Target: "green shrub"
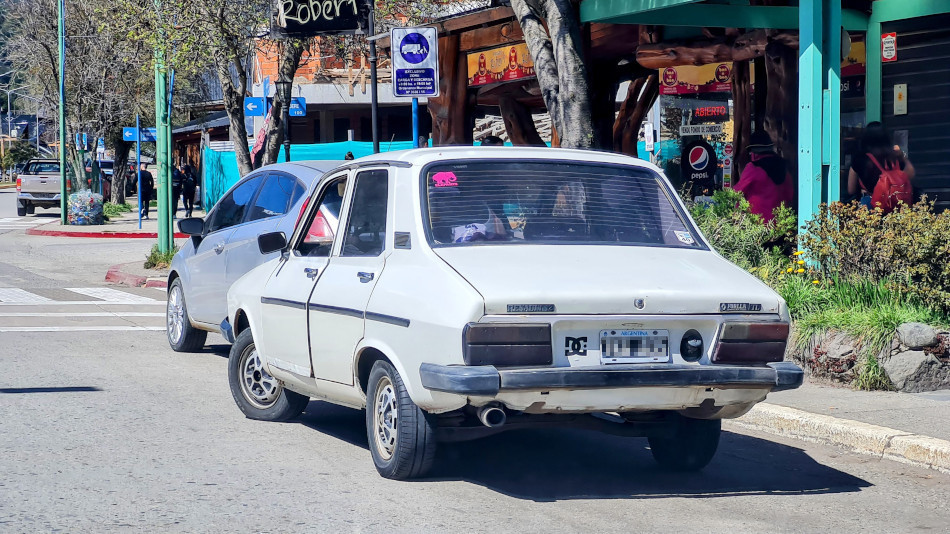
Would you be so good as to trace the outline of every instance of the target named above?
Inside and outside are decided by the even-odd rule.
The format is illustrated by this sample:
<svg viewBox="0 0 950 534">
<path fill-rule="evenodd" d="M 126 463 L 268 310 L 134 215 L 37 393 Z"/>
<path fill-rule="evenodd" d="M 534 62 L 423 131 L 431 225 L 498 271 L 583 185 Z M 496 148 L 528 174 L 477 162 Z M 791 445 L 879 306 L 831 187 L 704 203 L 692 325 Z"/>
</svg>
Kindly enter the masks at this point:
<svg viewBox="0 0 950 534">
<path fill-rule="evenodd" d="M 765 224 L 761 217 L 751 212 L 749 203 L 742 194 L 732 189 L 723 189 L 714 193 L 712 205 L 688 202 L 690 212 L 702 232 L 720 254 L 745 269 L 751 270 L 782 261 L 783 254 L 789 252 L 795 237 L 797 220 L 793 211 L 785 206 L 776 209 L 773 221 Z"/>
<path fill-rule="evenodd" d="M 121 204 L 115 204 L 110 202 L 106 202 L 103 206 L 103 211 L 106 217 L 116 217 L 124 213 L 133 211 L 133 207 L 127 203 Z"/>
<path fill-rule="evenodd" d="M 147 269 L 164 269 L 169 267 L 175 254 L 180 248 L 176 246 L 171 250 L 164 253 L 160 252 L 157 244 L 152 247 L 151 253 L 147 257 L 144 263 L 144 267 Z"/>
<path fill-rule="evenodd" d="M 900 295 L 913 297 L 935 310 L 950 312 L 950 213 L 934 214 L 932 203 L 923 201 L 885 215 L 879 210 L 868 210 L 856 203 L 821 205 L 815 218 L 807 223 L 801 242 L 807 256 L 821 275 L 850 280 L 862 279 L 872 283 L 887 281 Z"/>
</svg>

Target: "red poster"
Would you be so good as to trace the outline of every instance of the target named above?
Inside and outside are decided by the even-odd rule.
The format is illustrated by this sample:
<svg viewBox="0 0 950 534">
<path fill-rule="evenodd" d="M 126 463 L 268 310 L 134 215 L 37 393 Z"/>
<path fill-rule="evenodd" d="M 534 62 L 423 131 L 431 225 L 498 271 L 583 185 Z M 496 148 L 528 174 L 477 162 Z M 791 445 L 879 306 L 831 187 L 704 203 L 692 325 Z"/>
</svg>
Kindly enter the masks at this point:
<svg viewBox="0 0 950 534">
<path fill-rule="evenodd" d="M 886 33 L 881 35 L 881 52 L 882 62 L 892 62 L 897 61 L 897 47 L 896 45 L 897 33 Z"/>
</svg>

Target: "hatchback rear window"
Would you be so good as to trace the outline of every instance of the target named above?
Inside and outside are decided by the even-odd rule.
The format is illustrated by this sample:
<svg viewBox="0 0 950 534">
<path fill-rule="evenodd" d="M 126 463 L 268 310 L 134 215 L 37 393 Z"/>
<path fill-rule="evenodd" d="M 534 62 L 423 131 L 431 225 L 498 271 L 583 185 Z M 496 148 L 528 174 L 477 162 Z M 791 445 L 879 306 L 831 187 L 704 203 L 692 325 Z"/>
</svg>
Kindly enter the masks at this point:
<svg viewBox="0 0 950 534">
<path fill-rule="evenodd" d="M 613 244 L 703 248 L 670 198 L 671 193 L 658 175 L 647 169 L 615 165 L 602 165 L 580 162 L 528 161 L 509 160 L 505 161 L 470 161 L 430 165 L 424 173 L 429 231 L 434 245 L 504 244 Z"/>
</svg>

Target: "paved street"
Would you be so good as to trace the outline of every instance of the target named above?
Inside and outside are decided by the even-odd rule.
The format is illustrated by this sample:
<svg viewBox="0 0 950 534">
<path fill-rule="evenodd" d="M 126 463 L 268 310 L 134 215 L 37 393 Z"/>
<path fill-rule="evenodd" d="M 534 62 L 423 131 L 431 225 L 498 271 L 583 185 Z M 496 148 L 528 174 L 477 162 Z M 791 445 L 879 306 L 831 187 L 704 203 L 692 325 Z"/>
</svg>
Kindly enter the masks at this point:
<svg viewBox="0 0 950 534">
<path fill-rule="evenodd" d="M 26 236 L 20 227 L 0 231 L 0 352 L 5 372 L 0 377 L 0 531 L 138 532 L 684 532 L 873 532 L 945 531 L 950 521 L 950 476 L 930 470 L 846 452 L 840 449 L 745 431 L 724 433 L 719 453 L 710 466 L 699 474 L 668 474 L 657 469 L 643 440 L 571 431 L 520 431 L 442 448 L 432 478 L 399 483 L 378 477 L 369 455 L 362 413 L 313 400 L 300 420 L 283 424 L 250 421 L 235 407 L 226 381 L 228 347 L 219 336 L 209 336 L 210 346 L 201 354 L 178 354 L 169 350 L 162 331 L 163 294 L 157 290 L 107 286 L 101 280 L 109 265 L 143 258 L 152 241 L 140 239 L 75 239 Z M 12 195 L 0 190 L 0 219 L 8 219 Z"/>
</svg>

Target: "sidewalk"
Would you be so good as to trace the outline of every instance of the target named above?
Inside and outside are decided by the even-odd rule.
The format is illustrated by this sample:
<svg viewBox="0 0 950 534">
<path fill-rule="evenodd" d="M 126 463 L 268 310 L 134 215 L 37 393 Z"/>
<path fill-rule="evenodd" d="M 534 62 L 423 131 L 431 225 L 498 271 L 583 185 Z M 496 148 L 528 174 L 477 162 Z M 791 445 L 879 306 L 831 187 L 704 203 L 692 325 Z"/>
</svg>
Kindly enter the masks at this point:
<svg viewBox="0 0 950 534">
<path fill-rule="evenodd" d="M 157 209 L 150 209 L 150 218 L 142 220 L 140 229 L 136 212 L 124 213 L 117 217 L 113 217 L 103 225 L 90 225 L 86 226 L 70 225 L 62 226 L 58 218 L 50 220 L 46 223 L 40 224 L 26 231 L 27 235 L 63 237 L 98 238 L 132 238 L 157 239 Z M 184 211 L 179 209 L 178 216 L 174 223 L 175 231 L 174 237 L 181 239 L 189 237 L 177 231 L 177 221 L 184 217 Z M 200 210 L 194 210 L 193 217 L 205 217 L 205 212 Z"/>
<path fill-rule="evenodd" d="M 950 473 L 950 390 L 917 394 L 889 392 L 868 392 L 815 384 L 807 381 L 797 390 L 774 393 L 744 416 L 726 423 L 725 428 L 733 427 L 746 428 L 779 435 L 839 446 L 855 452 L 917 465 Z"/>
</svg>

